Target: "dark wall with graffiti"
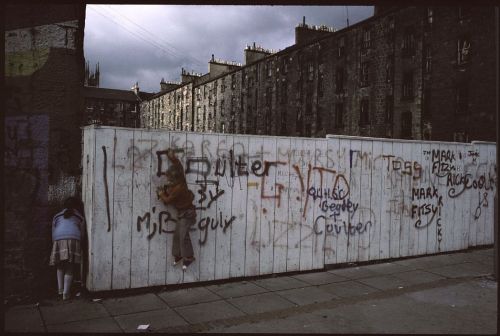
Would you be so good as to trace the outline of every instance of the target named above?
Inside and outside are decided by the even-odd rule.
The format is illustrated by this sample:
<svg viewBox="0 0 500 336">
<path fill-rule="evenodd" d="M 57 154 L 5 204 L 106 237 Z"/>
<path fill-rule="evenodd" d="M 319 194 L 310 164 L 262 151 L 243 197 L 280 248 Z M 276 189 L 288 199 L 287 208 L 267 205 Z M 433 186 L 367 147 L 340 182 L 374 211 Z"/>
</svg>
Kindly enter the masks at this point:
<svg viewBox="0 0 500 336">
<path fill-rule="evenodd" d="M 48 262 L 51 245 L 51 218 L 66 197 L 77 194 L 81 171 L 81 156 L 80 105 L 84 66 L 83 49 L 83 37 L 85 13 L 85 5 L 9 4 L 5 6 L 5 90 L 6 94 L 4 136 L 5 149 L 4 170 L 5 223 L 4 238 L 4 276 L 6 296 L 15 295 L 36 295 L 47 291 L 47 286 L 54 286 Z"/>
</svg>

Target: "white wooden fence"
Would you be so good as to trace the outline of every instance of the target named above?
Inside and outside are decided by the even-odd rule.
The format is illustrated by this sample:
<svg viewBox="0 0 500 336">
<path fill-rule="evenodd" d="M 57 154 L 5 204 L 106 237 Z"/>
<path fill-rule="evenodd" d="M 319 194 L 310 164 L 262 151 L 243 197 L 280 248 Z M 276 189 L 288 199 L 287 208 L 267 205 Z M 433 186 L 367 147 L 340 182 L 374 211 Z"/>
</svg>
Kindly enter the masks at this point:
<svg viewBox="0 0 500 336">
<path fill-rule="evenodd" d="M 92 291 L 133 288 L 317 269 L 329 264 L 386 259 L 464 249 L 472 246 L 493 244 L 493 198 L 496 191 L 496 146 L 492 143 L 476 142 L 472 144 L 395 140 L 338 136 L 321 139 L 211 134 L 90 126 L 84 128 L 83 193 L 89 238 L 89 267 L 86 286 Z M 196 194 L 197 222 L 190 232 L 196 259 L 186 272 L 172 265 L 171 249 L 177 211 L 162 204 L 156 197 L 156 187 L 166 183 L 165 172 L 169 164 L 165 151 L 170 147 L 176 149 L 184 166 L 189 187 Z"/>
</svg>

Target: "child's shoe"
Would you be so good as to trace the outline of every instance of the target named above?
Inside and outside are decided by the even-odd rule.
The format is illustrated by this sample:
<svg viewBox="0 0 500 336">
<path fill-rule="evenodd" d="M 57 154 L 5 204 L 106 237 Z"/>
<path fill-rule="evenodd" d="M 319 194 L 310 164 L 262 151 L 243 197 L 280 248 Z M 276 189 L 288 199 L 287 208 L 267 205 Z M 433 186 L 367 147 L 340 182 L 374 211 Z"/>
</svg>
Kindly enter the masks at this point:
<svg viewBox="0 0 500 336">
<path fill-rule="evenodd" d="M 173 267 L 174 266 L 176 266 L 182 259 L 182 257 L 174 257 Z"/>
<path fill-rule="evenodd" d="M 194 258 L 187 258 L 189 259 L 184 259 L 183 262 L 183 270 L 186 270 L 189 265 L 194 261 Z"/>
<path fill-rule="evenodd" d="M 70 295 L 68 292 L 67 294 L 63 293 L 63 301 L 66 301 L 70 299 Z"/>
</svg>

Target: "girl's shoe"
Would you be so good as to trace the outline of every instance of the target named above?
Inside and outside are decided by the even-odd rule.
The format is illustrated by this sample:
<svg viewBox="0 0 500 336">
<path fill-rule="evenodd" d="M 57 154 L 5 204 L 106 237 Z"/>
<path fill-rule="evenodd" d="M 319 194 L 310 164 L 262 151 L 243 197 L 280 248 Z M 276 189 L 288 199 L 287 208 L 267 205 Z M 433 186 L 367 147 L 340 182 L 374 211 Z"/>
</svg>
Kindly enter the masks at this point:
<svg viewBox="0 0 500 336">
<path fill-rule="evenodd" d="M 194 258 L 190 258 L 188 259 L 184 259 L 183 262 L 183 270 L 186 270 L 189 265 L 194 261 Z"/>
<path fill-rule="evenodd" d="M 70 299 L 70 294 L 68 293 L 69 294 L 64 294 L 63 292 L 63 301 L 66 301 Z"/>
<path fill-rule="evenodd" d="M 176 266 L 182 259 L 182 257 L 174 257 L 173 267 L 174 266 Z"/>
</svg>

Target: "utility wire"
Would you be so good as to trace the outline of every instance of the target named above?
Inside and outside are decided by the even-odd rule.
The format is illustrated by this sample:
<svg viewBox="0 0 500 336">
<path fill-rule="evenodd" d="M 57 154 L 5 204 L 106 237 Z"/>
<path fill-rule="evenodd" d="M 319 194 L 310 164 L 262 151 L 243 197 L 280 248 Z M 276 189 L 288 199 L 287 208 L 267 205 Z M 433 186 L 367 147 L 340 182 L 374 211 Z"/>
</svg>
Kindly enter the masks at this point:
<svg viewBox="0 0 500 336">
<path fill-rule="evenodd" d="M 177 54 L 177 56 L 182 57 L 187 57 L 192 60 L 196 63 L 200 65 L 205 65 L 205 62 L 203 62 L 198 59 L 191 56 L 186 52 L 177 48 L 166 41 L 157 36 L 153 33 L 146 29 L 129 18 L 125 15 L 121 13 L 117 10 L 108 5 L 106 5 L 107 9 L 108 10 L 119 15 L 143 31 L 147 34 L 149 34 L 155 41 L 159 41 L 163 43 L 164 46 L 172 51 L 172 52 Z"/>
<path fill-rule="evenodd" d="M 92 7 L 88 7 L 90 8 L 97 13 L 107 19 L 108 19 L 112 21 L 121 27 L 129 33 L 154 47 L 159 49 L 169 56 L 177 57 L 173 52 L 166 49 L 162 46 L 155 42 L 145 38 L 142 36 L 130 30 L 118 21 L 111 17 L 103 13 Z"/>
</svg>

